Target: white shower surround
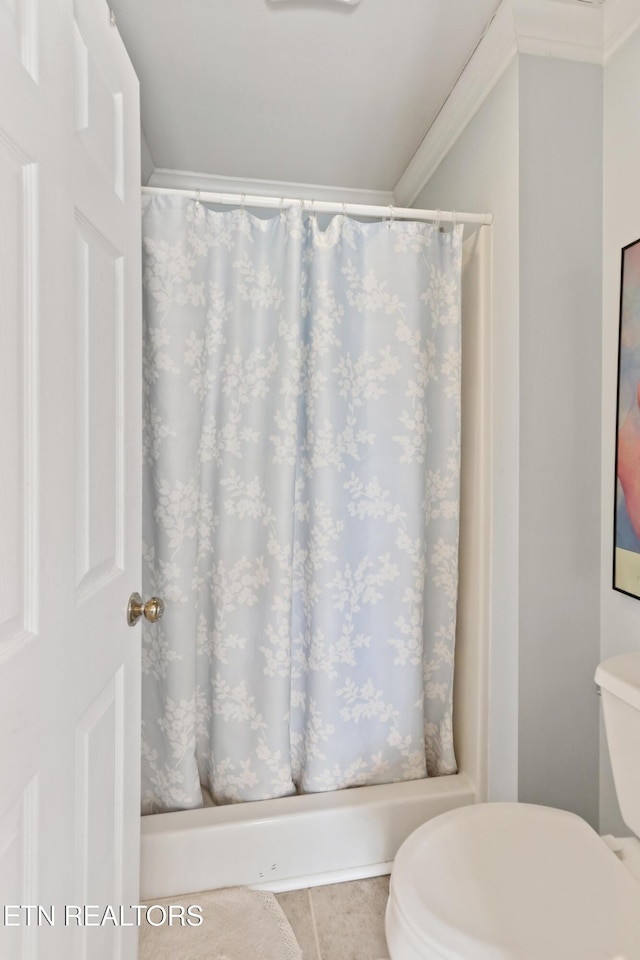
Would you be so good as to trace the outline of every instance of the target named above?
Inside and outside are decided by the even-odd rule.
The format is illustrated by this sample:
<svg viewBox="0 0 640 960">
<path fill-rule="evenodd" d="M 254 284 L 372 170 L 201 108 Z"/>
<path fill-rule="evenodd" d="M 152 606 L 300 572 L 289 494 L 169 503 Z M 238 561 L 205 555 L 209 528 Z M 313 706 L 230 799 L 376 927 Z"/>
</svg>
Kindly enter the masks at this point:
<svg viewBox="0 0 640 960">
<path fill-rule="evenodd" d="M 463 261 L 463 411 L 461 503 L 460 580 L 454 690 L 454 738 L 459 773 L 443 777 L 145 816 L 141 828 L 141 899 L 147 900 L 236 885 L 250 885 L 278 891 L 386 874 L 400 845 L 421 823 L 448 810 L 487 799 L 487 697 L 489 645 L 490 515 L 490 389 L 489 364 L 490 332 L 490 228 L 483 227 L 465 241 Z"/>
</svg>

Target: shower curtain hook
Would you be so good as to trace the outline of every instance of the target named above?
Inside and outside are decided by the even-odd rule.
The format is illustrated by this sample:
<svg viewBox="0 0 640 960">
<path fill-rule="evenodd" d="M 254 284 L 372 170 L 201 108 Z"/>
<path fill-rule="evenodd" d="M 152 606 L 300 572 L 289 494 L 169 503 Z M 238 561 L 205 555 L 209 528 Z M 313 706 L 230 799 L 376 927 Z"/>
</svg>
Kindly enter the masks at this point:
<svg viewBox="0 0 640 960">
<path fill-rule="evenodd" d="M 454 232 L 455 231 L 457 227 L 457 215 L 455 209 L 453 212 L 452 228 Z"/>
<path fill-rule="evenodd" d="M 394 209 L 393 205 L 389 204 L 389 211 L 390 215 L 388 223 L 388 228 L 390 231 L 394 221 Z"/>
<path fill-rule="evenodd" d="M 197 189 L 196 192 L 196 199 L 195 197 L 196 206 L 200 206 L 201 205 L 200 200 L 201 193 L 200 189 Z"/>
<path fill-rule="evenodd" d="M 438 231 L 440 230 L 441 216 L 441 211 L 439 208 L 436 213 L 435 229 Z"/>
<path fill-rule="evenodd" d="M 346 210 L 346 204 L 343 200 L 342 205 L 342 214 L 343 218 L 346 218 L 347 215 Z"/>
<path fill-rule="evenodd" d="M 242 193 L 244 194 L 241 194 L 241 212 L 244 212 L 245 210 L 246 198 L 246 194 Z"/>
</svg>

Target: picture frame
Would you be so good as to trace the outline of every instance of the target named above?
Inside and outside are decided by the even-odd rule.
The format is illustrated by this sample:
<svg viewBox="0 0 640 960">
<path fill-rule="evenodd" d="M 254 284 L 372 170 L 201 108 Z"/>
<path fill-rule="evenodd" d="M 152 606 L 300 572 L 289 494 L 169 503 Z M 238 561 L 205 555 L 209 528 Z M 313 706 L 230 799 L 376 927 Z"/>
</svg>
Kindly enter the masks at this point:
<svg viewBox="0 0 640 960">
<path fill-rule="evenodd" d="M 616 421 L 613 575 L 613 589 L 640 600 L 640 238 L 622 248 L 620 292 Z"/>
</svg>

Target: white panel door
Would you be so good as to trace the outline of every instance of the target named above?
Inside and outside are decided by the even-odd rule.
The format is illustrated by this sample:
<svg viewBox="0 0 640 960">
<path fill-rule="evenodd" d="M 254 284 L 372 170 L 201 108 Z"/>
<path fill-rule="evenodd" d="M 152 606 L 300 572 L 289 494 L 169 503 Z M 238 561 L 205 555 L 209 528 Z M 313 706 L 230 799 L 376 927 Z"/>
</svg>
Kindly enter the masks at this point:
<svg viewBox="0 0 640 960">
<path fill-rule="evenodd" d="M 126 598 L 140 583 L 140 364 L 139 116 L 137 79 L 103 0 L 0 0 L 0 911 L 0 957 L 4 960 L 135 960 L 137 928 L 112 924 L 94 925 L 107 906 L 137 904 L 139 832 L 139 629 L 125 625 Z M 79 916 L 75 906 L 98 908 Z"/>
</svg>

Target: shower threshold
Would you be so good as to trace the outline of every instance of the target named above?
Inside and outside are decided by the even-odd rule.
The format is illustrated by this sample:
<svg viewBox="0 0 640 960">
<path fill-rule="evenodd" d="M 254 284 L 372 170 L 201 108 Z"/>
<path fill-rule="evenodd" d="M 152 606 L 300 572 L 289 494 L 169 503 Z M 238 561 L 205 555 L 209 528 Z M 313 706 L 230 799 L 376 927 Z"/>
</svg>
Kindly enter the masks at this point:
<svg viewBox="0 0 640 960">
<path fill-rule="evenodd" d="M 476 801 L 474 785 L 465 772 L 449 776 L 276 799 L 144 816 L 141 825 L 141 899 L 147 900 L 230 886 L 249 885 L 275 892 L 380 875 L 388 872 L 401 842 L 423 822 L 444 812 Z"/>
</svg>

